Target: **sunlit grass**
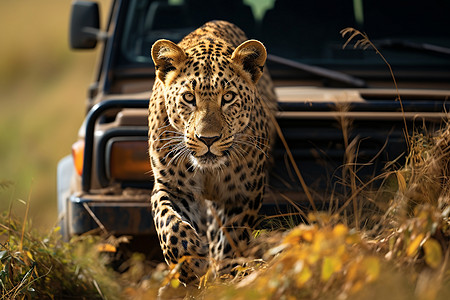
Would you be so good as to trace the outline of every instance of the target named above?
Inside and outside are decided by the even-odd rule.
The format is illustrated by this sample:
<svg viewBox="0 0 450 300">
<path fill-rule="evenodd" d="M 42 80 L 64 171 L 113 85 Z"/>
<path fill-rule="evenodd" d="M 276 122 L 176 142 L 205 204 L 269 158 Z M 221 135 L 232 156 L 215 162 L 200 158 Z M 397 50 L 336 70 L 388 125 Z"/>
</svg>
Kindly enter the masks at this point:
<svg viewBox="0 0 450 300">
<path fill-rule="evenodd" d="M 97 250 L 98 238 L 89 236 L 67 243 L 62 242 L 59 234 L 56 229 L 48 234 L 43 234 L 29 228 L 25 222 L 19 222 L 13 217 L 3 214 L 0 219 L 0 299 L 20 299 L 35 298 L 39 299 L 50 298 L 64 299 L 76 297 L 80 299 L 118 299 L 120 287 L 116 281 L 118 277 L 106 267 L 108 261 L 107 256 L 103 256 Z"/>
<path fill-rule="evenodd" d="M 398 182 L 394 191 L 389 180 L 372 195 L 382 195 L 385 189 L 389 190 L 390 200 L 378 210 L 377 222 L 370 227 L 362 226 L 358 229 L 354 223 L 345 224 L 343 217 L 335 212 L 309 213 L 309 225 L 300 225 L 284 232 L 264 232 L 258 236 L 258 246 L 263 247 L 265 255 L 258 259 L 250 259 L 237 268 L 237 277 L 226 276 L 213 280 L 206 278 L 196 296 L 200 299 L 428 299 L 447 299 L 450 295 L 450 268 L 449 263 L 450 247 L 450 175 L 450 126 L 432 135 L 416 133 L 412 136 L 407 163 L 400 169 L 390 171 L 385 175 Z M 171 280 L 173 292 L 187 293 Z M 352 201 L 348 201 L 350 211 Z"/>
</svg>

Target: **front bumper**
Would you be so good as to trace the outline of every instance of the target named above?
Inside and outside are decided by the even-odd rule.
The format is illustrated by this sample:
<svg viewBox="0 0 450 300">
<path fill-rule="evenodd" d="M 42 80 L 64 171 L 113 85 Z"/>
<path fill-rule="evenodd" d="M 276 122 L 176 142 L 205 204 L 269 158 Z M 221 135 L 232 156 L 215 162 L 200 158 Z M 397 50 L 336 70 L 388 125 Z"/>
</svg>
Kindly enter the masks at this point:
<svg viewBox="0 0 450 300">
<path fill-rule="evenodd" d="M 127 197 L 122 195 L 118 196 L 112 195 L 89 195 L 77 196 L 73 195 L 68 199 L 67 216 L 67 232 L 69 236 L 80 235 L 86 233 L 107 233 L 117 235 L 156 235 L 154 224 L 151 212 L 150 197 L 150 191 L 149 194 L 144 196 L 135 196 Z M 291 212 L 286 203 L 269 203 L 265 202 L 259 213 L 260 216 L 273 216 L 282 215 Z"/>
<path fill-rule="evenodd" d="M 127 199 L 122 196 L 106 196 L 89 195 L 85 196 L 71 196 L 69 199 L 67 214 L 68 212 L 68 232 L 70 236 L 83 234 L 87 232 L 98 231 L 102 231 L 118 235 L 156 234 L 151 212 L 150 197 L 133 197 L 133 199 Z"/>
</svg>

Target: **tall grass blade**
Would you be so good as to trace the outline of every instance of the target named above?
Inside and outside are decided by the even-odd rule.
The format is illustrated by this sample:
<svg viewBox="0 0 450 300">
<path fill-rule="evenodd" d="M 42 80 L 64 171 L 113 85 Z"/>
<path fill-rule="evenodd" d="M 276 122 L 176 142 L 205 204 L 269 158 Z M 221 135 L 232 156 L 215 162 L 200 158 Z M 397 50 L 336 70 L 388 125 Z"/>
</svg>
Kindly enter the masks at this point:
<svg viewBox="0 0 450 300">
<path fill-rule="evenodd" d="M 408 127 L 406 121 L 403 105 L 399 91 L 397 83 L 393 70 L 391 66 L 379 50 L 371 41 L 366 33 L 361 32 L 355 28 L 347 27 L 340 31 L 342 37 L 345 37 L 348 33 L 350 36 L 344 44 L 343 49 L 355 38 L 360 35 L 362 38 L 355 43 L 354 48 L 358 48 L 359 47 L 365 50 L 370 47 L 373 48 L 387 66 L 389 70 L 392 79 L 396 90 L 397 95 L 397 99 L 399 102 L 403 116 L 405 135 L 409 146 L 410 138 L 408 131 Z"/>
<path fill-rule="evenodd" d="M 22 229 L 21 238 L 20 242 L 19 251 L 22 252 L 23 248 L 23 241 L 25 233 L 26 226 L 28 218 L 28 216 L 31 200 L 32 189 L 32 185 L 31 183 L 30 190 L 28 196 L 28 200 L 27 202 L 25 214 Z"/>
<path fill-rule="evenodd" d="M 273 113 L 269 114 L 269 115 L 279 137 L 283 144 L 284 148 L 285 148 L 291 164 L 297 176 L 310 204 L 314 211 L 317 211 L 317 209 L 312 196 L 306 183 L 304 180 L 292 154 L 288 145 L 286 141 L 279 125 Z M 267 106 L 264 102 L 261 103 L 264 103 L 263 105 Z"/>
</svg>

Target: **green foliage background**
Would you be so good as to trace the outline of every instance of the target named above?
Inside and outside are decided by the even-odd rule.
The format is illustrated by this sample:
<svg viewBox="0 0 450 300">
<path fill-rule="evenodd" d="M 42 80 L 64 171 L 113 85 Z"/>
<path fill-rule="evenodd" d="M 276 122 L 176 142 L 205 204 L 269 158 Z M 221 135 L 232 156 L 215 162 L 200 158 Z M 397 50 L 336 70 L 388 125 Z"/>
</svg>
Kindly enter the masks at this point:
<svg viewBox="0 0 450 300">
<path fill-rule="evenodd" d="M 58 160 L 71 152 L 71 145 L 76 139 L 78 130 L 84 116 L 86 89 L 93 77 L 95 62 L 98 51 L 72 52 L 68 45 L 68 32 L 71 1 L 51 0 L 36 1 L 32 0 L 0 0 L 0 35 L 1 39 L 0 56 L 0 181 L 11 181 L 13 186 L 5 190 L 0 188 L 0 212 L 9 208 L 8 199 L 27 199 L 30 191 L 32 201 L 31 214 L 36 224 L 46 227 L 53 225 L 56 220 L 56 168 Z M 100 1 L 103 15 L 109 10 L 109 1 Z M 24 208 L 15 202 L 14 207 L 19 210 Z"/>
</svg>

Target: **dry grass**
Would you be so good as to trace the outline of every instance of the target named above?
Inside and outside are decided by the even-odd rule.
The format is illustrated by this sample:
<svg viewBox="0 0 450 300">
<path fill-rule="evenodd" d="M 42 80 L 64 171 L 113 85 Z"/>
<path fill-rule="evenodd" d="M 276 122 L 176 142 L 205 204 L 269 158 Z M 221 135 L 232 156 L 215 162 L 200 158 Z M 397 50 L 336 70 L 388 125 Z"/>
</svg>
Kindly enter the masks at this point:
<svg viewBox="0 0 450 300">
<path fill-rule="evenodd" d="M 448 167 L 450 163 L 450 127 L 446 127 L 432 136 L 413 135 L 410 152 L 405 167 L 387 174 L 397 181 L 397 189 L 384 210 L 380 209 L 379 221 L 372 227 L 353 228 L 344 224 L 341 216 L 333 213 L 312 213 L 308 215 L 309 225 L 300 225 L 283 233 L 277 232 L 264 232 L 257 238 L 259 246 L 263 245 L 265 254 L 259 259 L 250 259 L 237 268 L 237 277 L 225 276 L 219 279 L 203 278 L 201 288 L 196 291 L 181 289 L 175 272 L 169 273 L 166 282 L 182 295 L 187 293 L 199 299 L 409 299 L 448 299 L 450 292 L 449 244 L 450 240 L 450 208 Z M 141 299 L 156 292 L 144 285 L 138 284 L 128 288 L 128 292 Z M 392 187 L 382 186 L 380 190 Z"/>
<path fill-rule="evenodd" d="M 62 242 L 57 228 L 46 235 L 30 229 L 31 225 L 26 222 L 20 222 L 10 215 L 3 214 L 0 219 L 0 299 L 28 299 L 32 298 L 41 299 L 69 299 L 73 298 L 82 299 L 119 299 L 115 296 L 120 294 L 120 286 L 116 283 L 117 276 L 107 268 L 108 257 L 101 254 L 96 247 L 99 239 L 91 236 L 82 237 L 67 243 Z"/>
<path fill-rule="evenodd" d="M 60 240 L 57 228 L 45 234 L 31 229 L 35 223 L 26 216 L 21 222 L 11 215 L 10 204 L 21 206 L 37 219 L 56 219 L 54 207 L 48 213 L 36 217 L 38 210 L 32 207 L 55 203 L 55 179 L 56 161 L 68 152 L 83 117 L 85 88 L 89 83 L 94 54 L 69 54 L 66 44 L 67 19 L 70 3 L 58 0 L 34 1 L 0 2 L 0 29 L 4 40 L 9 41 L 0 48 L 0 55 L 6 59 L 0 60 L 0 88 L 1 100 L 0 121 L 0 197 L 6 212 L 0 216 L 0 299 L 51 298 L 73 297 L 89 299 L 154 299 L 161 285 L 167 283 L 175 294 L 183 295 L 187 293 L 203 299 L 430 299 L 450 299 L 449 241 L 450 237 L 449 162 L 450 128 L 446 128 L 432 136 L 418 133 L 410 138 L 410 151 L 406 165 L 401 170 L 392 170 L 386 175 L 386 185 L 370 195 L 370 199 L 363 193 L 365 185 L 357 186 L 348 176 L 352 192 L 348 195 L 346 206 L 353 209 L 358 218 L 356 223 L 343 223 L 341 211 L 308 215 L 309 225 L 301 225 L 285 232 L 261 232 L 256 240 L 266 255 L 258 259 L 250 259 L 236 269 L 238 276 L 214 279 L 203 277 L 201 289 L 185 291 L 177 279 L 177 267 L 151 266 L 138 253 L 122 266 L 121 275 L 108 268 L 110 254 L 116 251 L 113 238 L 108 243 L 93 237 L 82 237 L 65 244 Z M 359 210 L 359 204 L 368 199 L 380 205 L 378 221 L 371 228 L 354 224 L 362 224 L 365 217 Z M 348 153 L 353 153 L 351 140 L 346 143 Z M 395 190 L 387 184 L 395 180 Z M 29 200 L 25 201 L 10 200 L 17 198 Z M 346 174 L 353 174 L 350 167 Z M 349 166 L 354 159 L 350 157 Z"/>
</svg>

